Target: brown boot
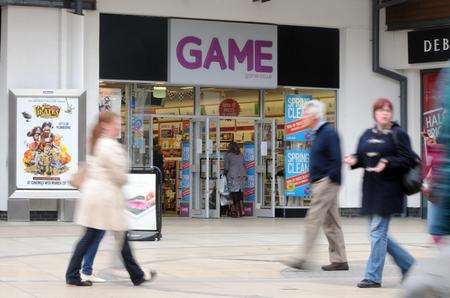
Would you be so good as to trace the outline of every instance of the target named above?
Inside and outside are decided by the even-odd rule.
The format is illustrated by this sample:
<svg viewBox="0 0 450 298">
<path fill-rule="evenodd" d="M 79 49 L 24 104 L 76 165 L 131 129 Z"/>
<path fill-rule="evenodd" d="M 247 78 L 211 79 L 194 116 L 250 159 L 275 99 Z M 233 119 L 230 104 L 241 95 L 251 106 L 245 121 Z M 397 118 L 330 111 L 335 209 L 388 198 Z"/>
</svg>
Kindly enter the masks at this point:
<svg viewBox="0 0 450 298">
<path fill-rule="evenodd" d="M 322 270 L 327 271 L 348 271 L 349 269 L 348 263 L 346 262 L 338 263 L 334 262 L 329 265 L 323 266 L 322 265 Z"/>
</svg>

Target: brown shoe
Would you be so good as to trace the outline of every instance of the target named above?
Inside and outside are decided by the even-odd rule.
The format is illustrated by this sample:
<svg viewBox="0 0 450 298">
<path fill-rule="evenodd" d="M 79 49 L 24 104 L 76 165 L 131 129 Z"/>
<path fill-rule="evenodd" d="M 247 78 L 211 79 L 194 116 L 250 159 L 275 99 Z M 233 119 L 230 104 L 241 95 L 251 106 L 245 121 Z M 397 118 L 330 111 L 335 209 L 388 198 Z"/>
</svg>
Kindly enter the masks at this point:
<svg viewBox="0 0 450 298">
<path fill-rule="evenodd" d="M 334 262 L 329 265 L 323 266 L 322 265 L 322 270 L 327 271 L 348 271 L 349 269 L 348 263 L 346 262 L 338 263 Z"/>
</svg>

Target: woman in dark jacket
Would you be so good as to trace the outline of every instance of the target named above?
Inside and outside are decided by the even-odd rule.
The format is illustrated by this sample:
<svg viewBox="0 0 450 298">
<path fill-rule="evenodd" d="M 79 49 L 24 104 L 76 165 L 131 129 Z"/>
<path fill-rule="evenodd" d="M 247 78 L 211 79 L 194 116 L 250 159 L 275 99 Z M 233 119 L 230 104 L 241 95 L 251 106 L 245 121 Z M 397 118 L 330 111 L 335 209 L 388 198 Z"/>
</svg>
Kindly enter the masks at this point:
<svg viewBox="0 0 450 298">
<path fill-rule="evenodd" d="M 363 180 L 362 214 L 370 216 L 370 229 L 371 251 L 366 267 L 364 279 L 357 286 L 361 288 L 368 288 L 381 287 L 382 274 L 387 252 L 393 257 L 395 262 L 400 268 L 403 275 L 407 273 L 414 261 L 413 257 L 388 236 L 388 229 L 391 216 L 402 212 L 406 197 L 402 189 L 402 176 L 414 163 L 414 157 L 407 133 L 402 130 L 399 125 L 392 121 L 393 109 L 392 103 L 386 99 L 378 99 L 373 106 L 373 114 L 376 124 L 374 128 L 366 130 L 360 139 L 356 154 L 345 158 L 345 162 L 353 168 L 365 168 Z"/>
</svg>

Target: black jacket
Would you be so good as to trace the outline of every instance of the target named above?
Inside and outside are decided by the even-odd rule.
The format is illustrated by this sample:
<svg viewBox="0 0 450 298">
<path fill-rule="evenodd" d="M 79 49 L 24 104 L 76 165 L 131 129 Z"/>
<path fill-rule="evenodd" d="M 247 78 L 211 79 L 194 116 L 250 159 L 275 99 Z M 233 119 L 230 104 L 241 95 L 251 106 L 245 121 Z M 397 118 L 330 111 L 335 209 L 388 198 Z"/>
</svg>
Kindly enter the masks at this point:
<svg viewBox="0 0 450 298">
<path fill-rule="evenodd" d="M 162 174 L 162 176 L 161 178 L 164 183 L 165 176 L 164 167 L 164 158 L 160 150 L 154 150 L 153 153 L 153 164 L 154 166 L 159 168 Z"/>
<path fill-rule="evenodd" d="M 342 162 L 339 137 L 333 126 L 329 123 L 325 123 L 319 128 L 315 134 L 310 151 L 310 178 L 311 182 L 315 182 L 325 177 L 329 177 L 331 181 L 337 184 L 341 184 L 341 172 Z"/>
<path fill-rule="evenodd" d="M 359 162 L 351 168 L 366 168 L 375 167 L 382 158 L 386 159 L 388 162 L 385 169 L 380 173 L 365 171 L 363 179 L 362 196 L 362 206 L 361 213 L 370 215 L 375 214 L 385 216 L 402 213 L 405 195 L 402 189 L 401 179 L 408 169 L 414 165 L 414 157 L 410 142 L 409 136 L 402 130 L 398 124 L 393 123 L 392 129 L 384 132 L 374 128 L 366 130 L 359 141 L 357 152 L 355 155 Z M 397 141 L 397 145 L 394 141 L 392 133 L 396 133 Z"/>
</svg>

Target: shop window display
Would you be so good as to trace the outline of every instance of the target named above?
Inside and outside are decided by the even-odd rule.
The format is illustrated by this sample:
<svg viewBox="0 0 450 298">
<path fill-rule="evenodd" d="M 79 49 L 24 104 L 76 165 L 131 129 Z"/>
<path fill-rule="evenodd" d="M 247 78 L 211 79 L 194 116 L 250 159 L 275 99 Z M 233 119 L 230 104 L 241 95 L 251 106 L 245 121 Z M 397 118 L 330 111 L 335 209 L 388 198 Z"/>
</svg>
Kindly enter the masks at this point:
<svg viewBox="0 0 450 298">
<path fill-rule="evenodd" d="M 154 115 L 152 126 L 154 139 L 158 141 L 153 145 L 159 147 L 164 158 L 164 165 L 162 170 L 165 178 L 162 202 L 165 212 L 179 212 L 179 205 L 176 200 L 180 197 L 180 182 L 181 142 L 188 139 L 189 121 L 174 117 L 194 114 L 194 91 L 192 87 L 169 87 L 161 85 L 141 84 L 133 84 L 100 82 L 99 108 L 103 108 L 112 101 L 114 96 L 120 98 L 120 104 L 117 110 L 117 105 L 113 105 L 113 111 L 121 115 L 122 124 L 120 141 L 127 146 L 133 169 L 144 169 L 150 165 L 150 142 L 154 141 L 149 139 L 150 121 L 150 115 Z M 173 119 L 160 118 L 156 115 L 174 115 Z"/>
<path fill-rule="evenodd" d="M 101 82 L 99 108 L 109 108 L 121 114 L 122 126 L 120 141 L 128 147 L 133 169 L 140 169 L 148 167 L 150 163 L 150 127 L 153 129 L 153 136 L 164 158 L 163 170 L 165 178 L 163 197 L 165 213 L 184 214 L 189 210 L 189 205 L 180 204 L 182 196 L 182 144 L 189 141 L 191 122 L 188 116 L 194 116 L 194 88 L 145 84 L 111 83 Z M 217 143 L 217 120 L 211 120 L 209 134 L 214 150 L 219 146 L 221 156 L 225 153 L 231 140 L 237 142 L 242 151 L 245 143 L 254 143 L 256 122 L 260 115 L 259 90 L 200 88 L 200 113 L 204 116 L 221 116 L 219 143 Z M 276 207 L 309 207 L 309 197 L 302 198 L 285 196 L 284 169 L 284 149 L 308 148 L 308 144 L 293 144 L 284 141 L 284 105 L 286 94 L 309 95 L 314 99 L 325 102 L 327 106 L 327 121 L 336 124 L 336 91 L 332 90 L 289 88 L 280 88 L 265 91 L 264 111 L 265 118 L 276 120 L 276 187 Z M 263 206 L 271 207 L 271 155 L 263 156 L 263 164 L 266 169 L 263 179 L 264 188 Z M 271 123 L 263 123 L 261 141 L 271 144 Z M 222 169 L 214 169 L 212 179 Z M 217 157 L 211 155 L 210 159 L 215 167 L 214 161 Z M 151 114 L 154 122 L 150 125 Z"/>
<path fill-rule="evenodd" d="M 295 88 L 277 88 L 279 89 L 265 91 L 265 108 L 264 113 L 266 118 L 271 119 L 276 119 L 276 135 L 277 149 L 276 172 L 276 205 L 282 207 L 306 207 L 310 205 L 310 201 L 308 196 L 304 197 L 291 197 L 285 195 L 286 189 L 284 176 L 285 172 L 284 163 L 285 165 L 285 158 L 284 154 L 286 149 L 309 149 L 309 143 L 288 142 L 284 141 L 285 122 L 284 106 L 286 95 L 304 95 L 309 96 L 313 99 L 319 100 L 325 103 L 327 108 L 327 112 L 326 117 L 328 122 L 336 125 L 336 90 L 307 89 Z M 267 173 L 265 180 L 266 194 L 265 201 L 270 201 L 270 182 L 272 178 L 270 175 L 270 171 L 266 171 Z M 269 157 L 266 160 L 266 168 L 270 168 L 272 161 Z"/>
<path fill-rule="evenodd" d="M 228 117 L 231 119 L 222 119 L 220 122 L 220 150 L 224 152 L 228 149 L 228 144 L 233 141 L 239 144 L 242 151 L 244 142 L 254 142 L 254 120 L 235 119 L 235 117 L 259 117 L 259 95 L 258 90 L 234 89 L 208 88 L 201 88 L 200 98 L 201 114 L 208 116 L 215 116 Z M 214 149 L 217 145 L 215 144 L 216 134 L 216 122 L 211 122 L 211 138 L 214 142 Z"/>
</svg>

